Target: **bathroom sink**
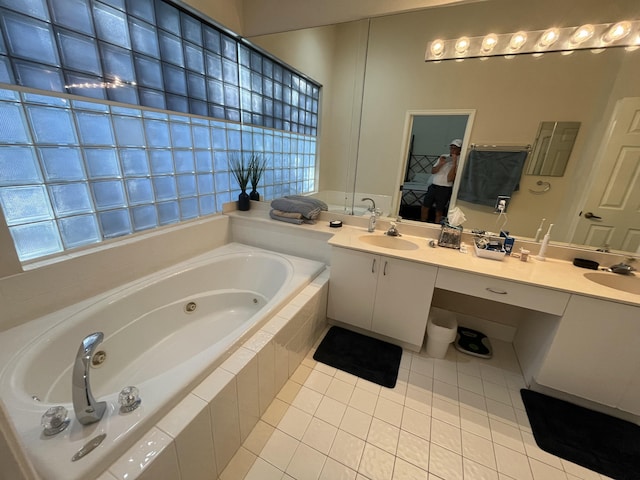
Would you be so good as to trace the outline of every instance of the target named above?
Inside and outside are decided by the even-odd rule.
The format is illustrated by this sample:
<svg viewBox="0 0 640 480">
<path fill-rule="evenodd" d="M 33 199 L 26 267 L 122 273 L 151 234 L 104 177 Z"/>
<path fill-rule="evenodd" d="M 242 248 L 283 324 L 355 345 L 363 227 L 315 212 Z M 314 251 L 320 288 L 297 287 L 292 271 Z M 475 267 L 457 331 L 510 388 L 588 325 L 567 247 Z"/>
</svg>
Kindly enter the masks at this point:
<svg viewBox="0 0 640 480">
<path fill-rule="evenodd" d="M 390 249 L 403 250 L 415 250 L 420 247 L 414 242 L 397 237 L 381 235 L 364 235 L 359 237 L 360 240 L 371 245 Z"/>
<path fill-rule="evenodd" d="M 623 275 L 605 272 L 589 272 L 584 274 L 584 277 L 591 281 L 610 288 L 634 294 L 640 294 L 640 278 L 634 275 Z"/>
</svg>

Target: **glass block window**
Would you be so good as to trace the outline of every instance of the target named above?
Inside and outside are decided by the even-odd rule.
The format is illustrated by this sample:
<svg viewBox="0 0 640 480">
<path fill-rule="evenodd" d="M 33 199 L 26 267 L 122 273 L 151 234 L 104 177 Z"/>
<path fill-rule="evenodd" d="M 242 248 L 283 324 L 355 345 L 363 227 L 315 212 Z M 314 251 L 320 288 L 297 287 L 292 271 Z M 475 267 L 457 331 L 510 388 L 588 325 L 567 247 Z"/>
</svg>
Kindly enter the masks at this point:
<svg viewBox="0 0 640 480">
<path fill-rule="evenodd" d="M 46 90 L 235 121 L 308 135 L 317 135 L 320 85 L 259 51 L 245 41 L 204 21 L 179 7 L 163 0 L 122 0 L 117 2 L 93 0 L 43 0 L 15 1 L 1 0 L 0 5 L 0 82 Z"/>
<path fill-rule="evenodd" d="M 315 191 L 316 137 L 291 132 L 192 115 L 85 99 L 68 95 L 38 94 L 17 88 L 0 90 L 0 203 L 20 260 L 24 261 L 221 211 L 222 204 L 237 199 L 239 189 L 229 169 L 229 158 L 242 152 L 257 153 L 266 158 L 267 166 L 258 190 L 266 200 L 289 194 L 300 194 Z"/>
</svg>

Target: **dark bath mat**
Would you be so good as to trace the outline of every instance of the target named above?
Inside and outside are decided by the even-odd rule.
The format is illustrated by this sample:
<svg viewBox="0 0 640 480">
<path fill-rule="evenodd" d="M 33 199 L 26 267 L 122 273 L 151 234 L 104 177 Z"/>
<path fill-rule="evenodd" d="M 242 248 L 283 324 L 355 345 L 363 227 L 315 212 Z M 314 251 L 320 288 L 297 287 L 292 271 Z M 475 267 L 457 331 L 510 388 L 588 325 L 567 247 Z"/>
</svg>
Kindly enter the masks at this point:
<svg viewBox="0 0 640 480">
<path fill-rule="evenodd" d="M 395 387 L 402 354 L 402 348 L 398 346 L 357 333 L 334 325 L 327 333 L 317 349 L 313 357 L 315 360 L 385 387 L 391 388 Z"/>
<path fill-rule="evenodd" d="M 606 476 L 620 480 L 637 480 L 640 475 L 640 426 L 623 420 L 575 405 L 571 403 L 522 388 L 521 394 L 536 442 L 541 449 Z"/>
</svg>

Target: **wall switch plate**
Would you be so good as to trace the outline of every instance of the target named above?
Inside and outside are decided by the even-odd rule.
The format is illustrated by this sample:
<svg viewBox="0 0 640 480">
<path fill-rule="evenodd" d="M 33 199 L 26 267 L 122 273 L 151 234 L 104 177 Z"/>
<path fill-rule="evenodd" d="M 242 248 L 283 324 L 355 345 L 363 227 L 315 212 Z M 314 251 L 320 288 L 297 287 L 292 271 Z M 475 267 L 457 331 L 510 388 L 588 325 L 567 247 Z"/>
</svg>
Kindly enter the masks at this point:
<svg viewBox="0 0 640 480">
<path fill-rule="evenodd" d="M 496 200 L 496 203 L 494 209 L 494 213 L 506 213 L 510 200 L 510 196 L 498 196 Z"/>
</svg>

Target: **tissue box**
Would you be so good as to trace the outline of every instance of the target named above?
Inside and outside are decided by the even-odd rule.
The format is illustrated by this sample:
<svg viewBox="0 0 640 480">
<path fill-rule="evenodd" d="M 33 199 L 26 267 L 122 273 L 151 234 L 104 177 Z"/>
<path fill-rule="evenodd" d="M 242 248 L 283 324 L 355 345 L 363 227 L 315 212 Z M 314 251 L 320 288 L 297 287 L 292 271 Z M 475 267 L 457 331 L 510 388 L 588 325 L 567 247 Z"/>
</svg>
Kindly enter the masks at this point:
<svg viewBox="0 0 640 480">
<path fill-rule="evenodd" d="M 506 253 L 504 250 L 495 250 L 485 249 L 479 248 L 475 242 L 474 243 L 475 252 L 477 257 L 486 258 L 496 260 L 504 260 Z"/>
</svg>

